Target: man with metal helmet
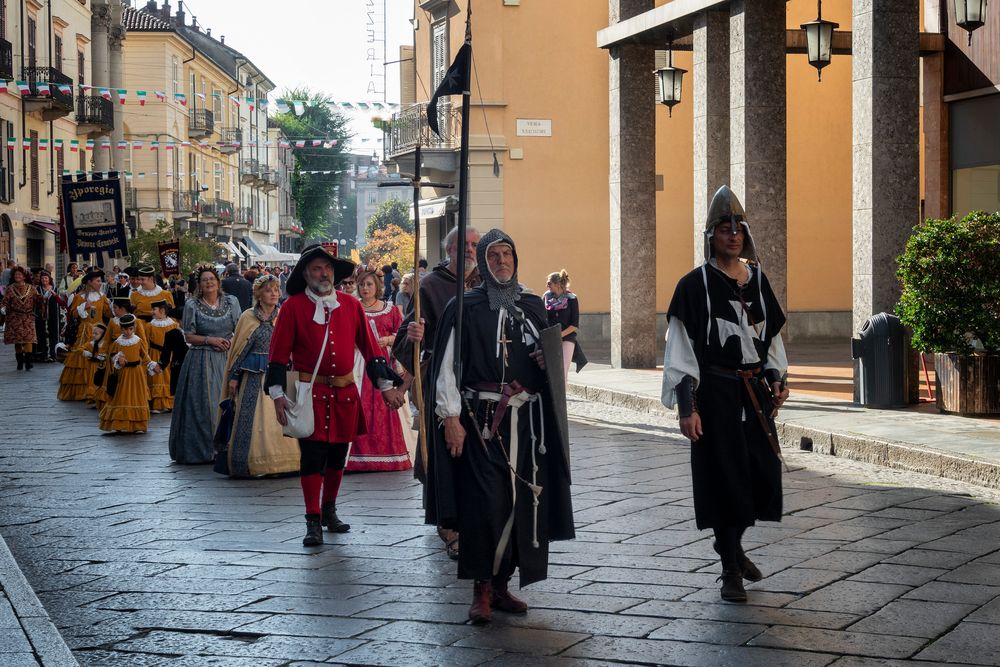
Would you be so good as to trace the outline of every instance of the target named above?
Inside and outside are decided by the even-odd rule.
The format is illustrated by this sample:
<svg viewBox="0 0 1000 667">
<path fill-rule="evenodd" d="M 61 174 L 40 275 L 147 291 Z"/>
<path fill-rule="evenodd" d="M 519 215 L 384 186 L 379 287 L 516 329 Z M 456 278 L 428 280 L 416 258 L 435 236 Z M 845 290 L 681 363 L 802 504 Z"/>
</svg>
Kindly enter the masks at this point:
<svg viewBox="0 0 1000 667">
<path fill-rule="evenodd" d="M 775 413 L 787 398 L 787 360 L 780 333 L 786 318 L 761 268 L 744 211 L 736 195 L 724 184 L 712 197 L 705 232 L 705 263 L 680 279 L 668 310 L 668 328 L 661 401 L 667 408 L 677 407 L 682 434 L 691 441 L 692 476 L 696 523 L 699 529 L 712 528 L 716 537 L 713 546 L 723 562 L 721 596 L 724 600 L 741 602 L 747 599 L 742 580 L 759 581 L 763 575 L 743 551 L 741 542 L 744 531 L 758 520 L 780 521 L 782 513 L 781 455 L 774 424 Z"/>
</svg>

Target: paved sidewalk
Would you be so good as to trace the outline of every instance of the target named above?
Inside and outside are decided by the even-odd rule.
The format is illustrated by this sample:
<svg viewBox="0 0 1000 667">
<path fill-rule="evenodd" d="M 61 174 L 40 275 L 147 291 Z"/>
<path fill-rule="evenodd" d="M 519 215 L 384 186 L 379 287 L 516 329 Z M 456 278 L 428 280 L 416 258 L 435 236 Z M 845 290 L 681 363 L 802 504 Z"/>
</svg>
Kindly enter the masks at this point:
<svg viewBox="0 0 1000 667">
<path fill-rule="evenodd" d="M 790 380 L 793 395 L 781 412 L 777 421 L 782 448 L 798 449 L 805 443 L 816 452 L 865 461 L 885 466 L 946 477 L 993 488 L 1000 488 L 1000 419 L 971 418 L 940 414 L 931 403 L 898 410 L 866 409 L 845 400 L 809 393 L 795 393 L 796 379 L 793 375 Z M 569 390 L 572 395 L 617 406 L 654 413 L 671 414 L 660 404 L 661 370 L 633 370 L 615 369 L 603 364 L 589 364 L 582 372 L 571 374 Z"/>
<path fill-rule="evenodd" d="M 213 474 L 208 466 L 175 466 L 165 454 L 169 415 L 156 416 L 147 435 L 112 436 L 99 433 L 93 409 L 53 401 L 58 366 L 16 375 L 10 355 L 0 352 L 0 402 L 5 408 L 0 440 L 0 533 L 81 665 L 162 667 L 328 665 L 594 665 L 623 664 L 878 667 L 1000 664 L 1000 494 L 951 480 L 795 450 L 787 452 L 792 471 L 784 476 L 785 519 L 748 530 L 745 547 L 768 577 L 750 586 L 747 605 L 721 603 L 710 534 L 693 526 L 688 451 L 669 416 L 571 400 L 577 540 L 553 544 L 549 579 L 523 590 L 532 610 L 521 616 L 499 614 L 487 628 L 465 624 L 471 586 L 455 580 L 455 564 L 445 557 L 434 531 L 421 523 L 420 488 L 408 472 L 350 475 L 344 481 L 341 508 L 354 529 L 317 549 L 302 549 L 303 518 L 297 478 L 231 481 Z"/>
</svg>

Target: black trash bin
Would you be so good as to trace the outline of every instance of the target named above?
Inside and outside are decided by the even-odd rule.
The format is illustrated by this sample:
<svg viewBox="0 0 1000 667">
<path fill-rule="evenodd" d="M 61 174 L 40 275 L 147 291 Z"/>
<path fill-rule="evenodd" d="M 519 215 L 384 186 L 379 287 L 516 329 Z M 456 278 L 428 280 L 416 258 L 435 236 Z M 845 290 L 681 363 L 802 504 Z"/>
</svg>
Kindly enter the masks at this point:
<svg viewBox="0 0 1000 667">
<path fill-rule="evenodd" d="M 878 313 L 864 323 L 858 338 L 852 339 L 852 357 L 860 361 L 859 366 L 860 401 L 865 407 L 880 408 L 893 408 L 906 406 L 906 356 L 904 327 L 897 316 L 886 313 Z"/>
</svg>

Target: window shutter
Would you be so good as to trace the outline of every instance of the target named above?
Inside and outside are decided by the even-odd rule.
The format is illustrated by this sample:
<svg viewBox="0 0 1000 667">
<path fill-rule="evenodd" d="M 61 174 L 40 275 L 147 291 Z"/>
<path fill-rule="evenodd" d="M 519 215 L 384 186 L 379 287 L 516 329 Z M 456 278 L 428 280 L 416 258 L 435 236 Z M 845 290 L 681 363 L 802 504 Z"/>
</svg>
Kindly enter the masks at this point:
<svg viewBox="0 0 1000 667">
<path fill-rule="evenodd" d="M 432 33 L 432 57 L 431 64 L 432 70 L 431 82 L 432 80 L 431 95 L 437 89 L 444 77 L 449 65 L 448 58 L 447 29 L 447 21 L 442 21 L 433 25 Z"/>
<path fill-rule="evenodd" d="M 30 170 L 31 192 L 31 208 L 37 210 L 40 206 L 39 171 L 38 148 L 38 141 L 39 135 L 37 131 L 32 130 L 30 133 L 31 142 L 30 155 Z"/>
</svg>

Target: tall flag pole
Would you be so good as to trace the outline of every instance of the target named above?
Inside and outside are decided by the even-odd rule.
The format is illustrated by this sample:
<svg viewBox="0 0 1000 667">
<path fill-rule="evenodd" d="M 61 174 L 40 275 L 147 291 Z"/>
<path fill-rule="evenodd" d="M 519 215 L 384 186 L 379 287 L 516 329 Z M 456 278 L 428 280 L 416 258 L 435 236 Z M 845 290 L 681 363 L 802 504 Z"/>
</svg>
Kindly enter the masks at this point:
<svg viewBox="0 0 1000 667">
<path fill-rule="evenodd" d="M 467 0 L 466 26 L 465 41 L 428 104 L 427 109 L 427 119 L 429 128 L 440 137 L 439 121 L 437 108 L 439 97 L 462 94 L 460 159 L 459 174 L 459 206 L 457 244 L 458 266 L 453 267 L 456 275 L 456 315 L 454 353 L 454 368 L 458 386 L 462 387 L 462 357 L 461 353 L 465 280 L 465 252 L 468 210 L 469 124 L 471 93 L 472 37 L 471 26 L 471 8 L 472 0 Z"/>
</svg>

